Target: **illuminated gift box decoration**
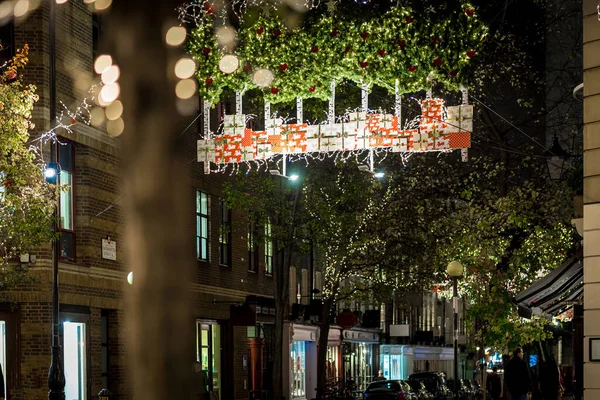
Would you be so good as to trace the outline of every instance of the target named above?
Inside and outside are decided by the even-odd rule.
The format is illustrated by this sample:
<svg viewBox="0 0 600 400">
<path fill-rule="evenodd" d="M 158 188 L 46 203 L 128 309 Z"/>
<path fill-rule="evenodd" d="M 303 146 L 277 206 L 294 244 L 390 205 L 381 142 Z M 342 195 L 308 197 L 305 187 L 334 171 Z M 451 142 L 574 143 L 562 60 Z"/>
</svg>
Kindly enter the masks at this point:
<svg viewBox="0 0 600 400">
<path fill-rule="evenodd" d="M 256 131 L 245 127 L 246 116 L 242 114 L 226 115 L 223 124 L 223 133 L 208 139 L 198 141 L 198 162 L 230 163 L 268 159 L 278 154 L 295 154 L 321 152 L 348 151 L 381 148 L 390 148 L 392 152 L 413 152 L 436 151 L 469 148 L 471 144 L 471 134 L 473 127 L 473 105 L 450 106 L 445 111 L 443 99 L 426 99 L 421 102 L 421 115 L 417 126 L 414 122 L 407 125 L 414 129 L 401 129 L 399 118 L 388 114 L 368 114 L 364 112 L 355 112 L 347 114 L 347 121 L 342 123 L 313 125 L 303 124 L 284 124 L 281 118 L 268 118 L 265 131 Z"/>
</svg>

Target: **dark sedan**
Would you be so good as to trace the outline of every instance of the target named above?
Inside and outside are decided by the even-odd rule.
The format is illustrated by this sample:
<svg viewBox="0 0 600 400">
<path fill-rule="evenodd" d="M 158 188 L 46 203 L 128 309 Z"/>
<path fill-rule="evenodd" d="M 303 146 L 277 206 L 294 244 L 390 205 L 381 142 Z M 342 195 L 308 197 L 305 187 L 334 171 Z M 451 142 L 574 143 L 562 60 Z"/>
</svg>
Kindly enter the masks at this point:
<svg viewBox="0 0 600 400">
<path fill-rule="evenodd" d="M 409 376 L 409 381 L 416 381 L 423 382 L 428 391 L 432 394 L 435 400 L 452 400 L 453 396 L 452 392 L 447 388 L 446 384 L 445 375 L 440 372 L 423 372 L 419 373 L 414 373 Z"/>
<path fill-rule="evenodd" d="M 408 382 L 413 390 L 413 392 L 417 395 L 417 399 L 420 400 L 433 400 L 434 396 L 428 391 L 425 385 L 422 381 L 415 380 L 409 381 Z"/>
<path fill-rule="evenodd" d="M 412 400 L 415 396 L 410 386 L 406 382 L 393 380 L 387 380 L 385 381 L 380 381 L 372 382 L 367 388 L 363 395 L 363 400 Z"/>
</svg>

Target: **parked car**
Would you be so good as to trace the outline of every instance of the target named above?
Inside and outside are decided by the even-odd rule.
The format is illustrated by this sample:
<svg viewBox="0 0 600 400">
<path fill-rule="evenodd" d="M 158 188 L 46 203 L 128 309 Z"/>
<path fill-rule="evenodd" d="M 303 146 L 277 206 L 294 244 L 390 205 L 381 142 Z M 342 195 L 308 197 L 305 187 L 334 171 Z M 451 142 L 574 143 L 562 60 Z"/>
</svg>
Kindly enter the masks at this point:
<svg viewBox="0 0 600 400">
<path fill-rule="evenodd" d="M 471 386 L 466 384 L 466 383 L 462 378 L 457 381 L 458 384 L 457 389 L 458 394 L 457 399 L 460 400 L 474 400 L 475 395 Z M 452 379 L 447 381 L 447 385 L 450 390 L 454 390 L 454 380 Z"/>
<path fill-rule="evenodd" d="M 363 400 L 412 400 L 416 399 L 416 395 L 413 392 L 409 384 L 405 382 L 397 380 L 387 380 L 383 381 L 376 381 L 371 383 L 363 394 Z"/>
<path fill-rule="evenodd" d="M 414 380 L 409 380 L 408 382 L 413 390 L 417 396 L 417 400 L 433 400 L 434 398 L 433 394 L 430 393 L 427 389 L 425 385 L 422 381 Z"/>
<path fill-rule="evenodd" d="M 425 386 L 428 392 L 432 394 L 434 400 L 453 400 L 453 393 L 448 388 L 446 384 L 445 374 L 441 372 L 422 372 L 420 373 L 414 373 L 409 376 L 409 381 L 417 381 L 422 382 Z"/>
</svg>

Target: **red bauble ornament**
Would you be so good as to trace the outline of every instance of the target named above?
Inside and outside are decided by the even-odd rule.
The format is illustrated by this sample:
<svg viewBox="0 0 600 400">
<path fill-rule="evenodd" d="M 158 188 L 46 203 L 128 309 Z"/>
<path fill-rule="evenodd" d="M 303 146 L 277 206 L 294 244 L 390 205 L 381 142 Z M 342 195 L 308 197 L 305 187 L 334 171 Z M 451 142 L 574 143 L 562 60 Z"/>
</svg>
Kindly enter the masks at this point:
<svg viewBox="0 0 600 400">
<path fill-rule="evenodd" d="M 248 72 L 252 70 L 252 65 L 250 63 L 246 63 L 248 64 L 245 64 L 244 69 L 244 71 Z"/>
<path fill-rule="evenodd" d="M 364 61 L 362 62 L 360 62 L 360 67 L 364 69 L 365 68 L 368 66 L 368 62 Z"/>
<path fill-rule="evenodd" d="M 10 81 L 16 79 L 17 75 L 17 73 L 15 72 L 11 72 L 7 74 L 6 78 Z"/>
<path fill-rule="evenodd" d="M 205 5 L 205 11 L 209 14 L 213 14 L 215 10 L 213 4 L 207 2 Z"/>
<path fill-rule="evenodd" d="M 208 55 L 210 54 L 211 50 L 210 48 L 204 48 L 203 50 L 203 54 L 207 56 Z"/>
<path fill-rule="evenodd" d="M 277 88 L 273 87 L 270 90 L 270 91 L 272 94 L 276 94 L 280 91 Z"/>
<path fill-rule="evenodd" d="M 411 72 L 415 72 L 417 70 L 417 66 L 413 65 L 412 64 L 409 68 L 410 73 Z"/>
<path fill-rule="evenodd" d="M 281 71 L 283 71 L 287 70 L 288 66 L 288 64 L 286 63 L 281 63 L 279 67 Z"/>
<path fill-rule="evenodd" d="M 468 9 L 465 9 L 465 14 L 470 17 L 472 17 L 474 14 L 475 10 L 470 8 L 466 8 Z"/>
<path fill-rule="evenodd" d="M 13 182 L 11 181 L 6 181 L 2 183 L 4 184 L 3 185 L 8 188 L 13 186 Z"/>
<path fill-rule="evenodd" d="M 405 21 L 407 24 L 411 24 L 414 20 L 415 19 L 411 16 L 407 16 L 406 18 L 405 16 Z"/>
<path fill-rule="evenodd" d="M 309 92 L 314 92 L 316 90 L 316 86 L 312 86 L 309 88 Z"/>
<path fill-rule="evenodd" d="M 317 46 L 313 46 L 311 49 L 311 50 L 313 53 L 317 53 L 319 51 L 319 47 Z"/>
<path fill-rule="evenodd" d="M 442 59 L 440 58 L 438 58 L 433 61 L 434 66 L 438 67 L 442 65 Z"/>
<path fill-rule="evenodd" d="M 272 33 L 276 38 L 280 36 L 281 34 L 281 30 L 277 29 L 274 29 L 272 32 Z"/>
<path fill-rule="evenodd" d="M 457 71 L 450 71 L 449 73 L 450 77 L 454 78 L 455 77 L 457 76 Z"/>
<path fill-rule="evenodd" d="M 399 40 L 398 39 L 397 44 L 402 48 L 406 46 L 406 41 L 404 40 Z"/>
<path fill-rule="evenodd" d="M 477 51 L 472 50 L 471 51 L 467 51 L 467 53 L 466 53 L 469 58 L 471 58 L 475 56 L 476 52 Z"/>
<path fill-rule="evenodd" d="M 212 85 L 213 81 L 213 79 L 209 77 L 205 79 L 205 83 L 208 85 Z"/>
<path fill-rule="evenodd" d="M 338 36 L 339 34 L 339 30 L 335 29 L 333 29 L 331 33 L 331 36 L 334 37 Z"/>
<path fill-rule="evenodd" d="M 438 37 L 434 37 L 432 40 L 433 44 L 435 45 L 439 45 L 441 41 L 442 40 Z"/>
<path fill-rule="evenodd" d="M 360 37 L 364 40 L 365 40 L 369 37 L 369 33 L 367 32 L 362 32 L 360 35 Z"/>
<path fill-rule="evenodd" d="M 382 49 L 378 50 L 378 52 L 379 56 L 383 57 L 384 56 L 387 54 L 387 51 L 383 49 Z"/>
<path fill-rule="evenodd" d="M 353 313 L 349 311 L 345 311 L 343 312 L 337 316 L 336 320 L 336 324 L 344 329 L 349 329 L 358 324 L 358 317 Z"/>
<path fill-rule="evenodd" d="M 75 125 L 77 122 L 75 118 L 71 117 L 71 125 Z"/>
<path fill-rule="evenodd" d="M 348 54 L 351 50 L 351 47 L 350 46 L 346 46 L 345 51 L 344 49 L 344 54 Z"/>
<path fill-rule="evenodd" d="M 260 35 L 264 33 L 264 27 L 260 27 L 260 28 L 256 30 L 256 33 Z"/>
</svg>

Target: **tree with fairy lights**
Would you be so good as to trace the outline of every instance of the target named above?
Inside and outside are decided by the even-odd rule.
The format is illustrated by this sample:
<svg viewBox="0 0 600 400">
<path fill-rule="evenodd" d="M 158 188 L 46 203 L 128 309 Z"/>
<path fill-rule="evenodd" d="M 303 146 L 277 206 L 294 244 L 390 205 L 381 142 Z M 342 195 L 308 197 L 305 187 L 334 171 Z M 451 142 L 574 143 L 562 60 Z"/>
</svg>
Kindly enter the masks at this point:
<svg viewBox="0 0 600 400">
<path fill-rule="evenodd" d="M 45 181 L 43 175 L 43 162 L 39 148 L 32 145 L 29 132 L 34 128 L 31 118 L 32 109 L 38 97 L 35 93 L 35 86 L 23 84 L 20 73 L 28 61 L 28 47 L 26 44 L 15 56 L 4 65 L 0 77 L 0 264 L 1 268 L 0 279 L 0 292 L 4 291 L 28 280 L 26 269 L 17 263 L 13 263 L 18 255 L 51 240 L 52 236 L 51 224 L 53 216 L 53 190 Z"/>
</svg>

